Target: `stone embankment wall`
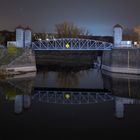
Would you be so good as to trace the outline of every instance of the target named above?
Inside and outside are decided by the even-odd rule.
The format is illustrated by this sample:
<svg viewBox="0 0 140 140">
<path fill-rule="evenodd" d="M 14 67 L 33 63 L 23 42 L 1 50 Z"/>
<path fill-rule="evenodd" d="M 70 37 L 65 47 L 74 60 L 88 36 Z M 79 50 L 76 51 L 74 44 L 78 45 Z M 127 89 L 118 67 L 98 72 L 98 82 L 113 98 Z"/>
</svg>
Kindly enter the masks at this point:
<svg viewBox="0 0 140 140">
<path fill-rule="evenodd" d="M 128 48 L 115 48 L 110 51 L 105 51 L 103 52 L 102 61 L 102 69 L 112 72 L 122 73 L 139 74 L 140 74 L 140 49 Z"/>
<path fill-rule="evenodd" d="M 27 49 L 21 54 L 23 55 L 21 55 L 7 65 L 3 65 L 2 64 L 1 69 L 5 69 L 8 73 L 19 74 L 29 72 L 35 72 L 36 70 L 36 64 L 34 52 L 33 53 L 31 49 Z"/>
</svg>

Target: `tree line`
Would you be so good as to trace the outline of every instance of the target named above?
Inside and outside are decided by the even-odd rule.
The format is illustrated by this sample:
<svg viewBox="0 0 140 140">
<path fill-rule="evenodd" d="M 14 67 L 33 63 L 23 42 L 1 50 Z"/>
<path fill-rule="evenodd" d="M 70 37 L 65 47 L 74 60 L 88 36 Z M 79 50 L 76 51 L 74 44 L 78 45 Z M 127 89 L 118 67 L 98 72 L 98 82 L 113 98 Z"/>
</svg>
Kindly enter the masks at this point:
<svg viewBox="0 0 140 140">
<path fill-rule="evenodd" d="M 87 29 L 82 27 L 78 27 L 78 26 L 71 22 L 63 21 L 65 22 L 60 23 L 55 25 L 55 32 L 54 34 L 42 33 L 35 33 L 32 35 L 32 39 L 33 41 L 36 40 L 40 39 L 45 40 L 45 39 L 62 38 L 78 38 L 82 37 L 83 39 L 83 36 L 89 36 L 89 33 Z M 140 25 L 138 25 L 131 29 L 126 28 L 125 30 L 124 28 L 123 39 L 126 40 L 130 40 L 138 42 L 140 45 Z M 7 41 L 10 41 L 15 40 L 15 32 L 10 32 L 2 31 L 4 32 L 0 32 L 0 44 L 2 44 L 6 45 Z"/>
</svg>

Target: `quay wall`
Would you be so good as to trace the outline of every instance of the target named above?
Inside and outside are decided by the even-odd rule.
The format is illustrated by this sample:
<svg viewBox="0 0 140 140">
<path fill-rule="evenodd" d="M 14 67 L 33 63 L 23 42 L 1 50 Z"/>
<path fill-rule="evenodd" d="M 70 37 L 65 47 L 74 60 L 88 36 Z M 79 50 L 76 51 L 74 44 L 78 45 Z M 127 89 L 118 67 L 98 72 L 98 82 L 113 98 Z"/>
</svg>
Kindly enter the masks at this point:
<svg viewBox="0 0 140 140">
<path fill-rule="evenodd" d="M 103 52 L 102 61 L 102 69 L 105 70 L 112 72 L 134 74 L 140 74 L 140 49 L 136 48 L 114 48 L 110 51 L 105 51 Z"/>
<path fill-rule="evenodd" d="M 36 63 L 35 56 L 34 52 L 30 49 L 26 49 L 21 55 L 12 61 L 8 64 L 6 65 L 2 65 L 0 68 L 1 69 L 6 71 L 6 74 L 10 75 L 14 75 L 26 73 L 31 72 L 36 72 Z"/>
</svg>

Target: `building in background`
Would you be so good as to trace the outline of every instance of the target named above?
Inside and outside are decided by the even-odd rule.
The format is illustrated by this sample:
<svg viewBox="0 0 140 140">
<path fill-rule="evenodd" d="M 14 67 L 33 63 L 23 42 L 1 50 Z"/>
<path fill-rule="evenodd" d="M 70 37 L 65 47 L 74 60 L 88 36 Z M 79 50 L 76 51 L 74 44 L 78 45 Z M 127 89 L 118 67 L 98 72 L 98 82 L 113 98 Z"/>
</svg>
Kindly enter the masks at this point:
<svg viewBox="0 0 140 140">
<path fill-rule="evenodd" d="M 12 45 L 10 44 L 14 45 L 19 48 L 25 47 L 29 47 L 31 45 L 32 39 L 32 32 L 30 28 L 29 27 L 25 28 L 21 26 L 18 26 L 16 29 L 16 40 L 14 41 L 7 41 L 7 46 Z"/>
</svg>

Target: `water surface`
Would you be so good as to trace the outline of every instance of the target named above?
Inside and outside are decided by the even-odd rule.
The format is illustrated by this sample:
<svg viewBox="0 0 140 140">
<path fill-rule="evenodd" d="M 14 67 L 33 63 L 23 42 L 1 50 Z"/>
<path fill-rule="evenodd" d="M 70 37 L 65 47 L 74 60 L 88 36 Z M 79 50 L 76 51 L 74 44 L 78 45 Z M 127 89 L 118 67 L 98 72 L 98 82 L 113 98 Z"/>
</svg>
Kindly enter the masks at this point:
<svg viewBox="0 0 140 140">
<path fill-rule="evenodd" d="M 54 69 L 54 67 L 47 66 L 42 68 L 39 68 L 37 74 L 33 74 L 4 79 L 0 79 L 0 120 L 2 136 L 8 136 L 33 137 L 62 137 L 66 138 L 67 137 L 72 139 L 76 136 L 80 138 L 83 137 L 87 138 L 92 137 L 118 137 L 123 135 L 126 137 L 130 136 L 135 137 L 139 135 L 140 123 L 140 76 L 120 74 L 113 74 L 90 67 L 85 66 L 81 67 L 58 67 Z"/>
</svg>

